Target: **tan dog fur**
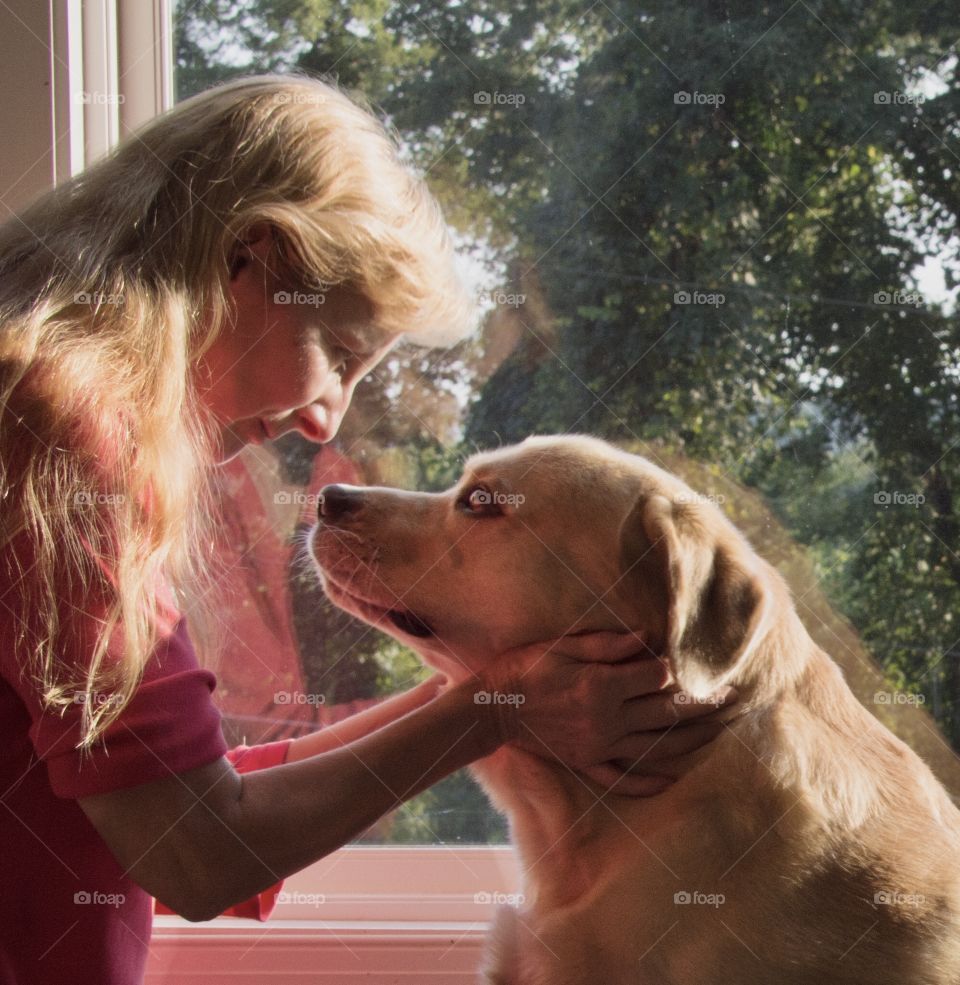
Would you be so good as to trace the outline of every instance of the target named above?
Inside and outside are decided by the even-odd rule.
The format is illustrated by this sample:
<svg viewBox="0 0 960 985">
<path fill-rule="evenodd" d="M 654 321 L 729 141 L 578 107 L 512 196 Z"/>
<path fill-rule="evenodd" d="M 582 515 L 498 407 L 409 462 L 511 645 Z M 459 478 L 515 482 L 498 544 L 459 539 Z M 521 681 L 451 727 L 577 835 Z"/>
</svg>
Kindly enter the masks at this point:
<svg viewBox="0 0 960 985">
<path fill-rule="evenodd" d="M 742 712 L 712 744 L 685 757 L 683 778 L 656 798 L 629 798 L 607 793 L 559 763 L 509 746 L 474 767 L 486 790 L 510 820 L 513 841 L 525 869 L 524 907 L 502 911 L 493 934 L 486 981 L 505 985 L 949 985 L 960 983 L 960 814 L 923 762 L 856 701 L 833 661 L 810 641 L 779 574 L 758 556 L 717 507 L 648 461 L 587 437 L 531 438 L 520 445 L 472 457 L 458 486 L 441 495 L 376 488 L 355 491 L 362 506 L 317 527 L 311 544 L 332 601 L 415 647 L 426 662 L 458 682 L 513 646 L 585 630 L 635 630 L 662 652 L 679 686 L 700 698 L 724 684 L 736 684 Z M 463 496 L 478 485 L 503 506 L 499 513 L 472 515 Z M 390 610 L 411 612 L 431 626 L 434 635 L 423 639 L 393 625 Z"/>
</svg>

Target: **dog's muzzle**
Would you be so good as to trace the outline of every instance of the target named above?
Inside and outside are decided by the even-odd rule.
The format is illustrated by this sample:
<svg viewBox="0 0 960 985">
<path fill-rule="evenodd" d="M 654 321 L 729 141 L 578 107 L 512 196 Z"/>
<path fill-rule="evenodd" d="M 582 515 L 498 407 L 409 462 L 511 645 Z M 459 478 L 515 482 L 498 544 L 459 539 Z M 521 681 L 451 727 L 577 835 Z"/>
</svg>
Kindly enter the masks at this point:
<svg viewBox="0 0 960 985">
<path fill-rule="evenodd" d="M 331 484 L 322 488 L 319 494 L 318 519 L 321 524 L 335 526 L 343 519 L 359 513 L 364 503 L 364 488 L 345 484 Z M 418 638 L 426 638 L 435 634 L 429 624 L 411 611 L 402 609 L 388 609 L 385 614 L 398 630 L 410 636 Z"/>
</svg>

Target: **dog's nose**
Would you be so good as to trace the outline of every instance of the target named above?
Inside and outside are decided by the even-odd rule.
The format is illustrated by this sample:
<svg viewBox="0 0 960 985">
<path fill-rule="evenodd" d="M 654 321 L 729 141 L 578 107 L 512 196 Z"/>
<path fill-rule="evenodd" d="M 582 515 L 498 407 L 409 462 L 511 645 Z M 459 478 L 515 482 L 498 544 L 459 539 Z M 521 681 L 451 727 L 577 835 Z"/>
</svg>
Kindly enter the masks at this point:
<svg viewBox="0 0 960 985">
<path fill-rule="evenodd" d="M 362 504 L 363 490 L 357 487 L 341 484 L 332 484 L 321 488 L 318 515 L 321 520 L 335 521 L 344 515 L 358 511 Z"/>
</svg>

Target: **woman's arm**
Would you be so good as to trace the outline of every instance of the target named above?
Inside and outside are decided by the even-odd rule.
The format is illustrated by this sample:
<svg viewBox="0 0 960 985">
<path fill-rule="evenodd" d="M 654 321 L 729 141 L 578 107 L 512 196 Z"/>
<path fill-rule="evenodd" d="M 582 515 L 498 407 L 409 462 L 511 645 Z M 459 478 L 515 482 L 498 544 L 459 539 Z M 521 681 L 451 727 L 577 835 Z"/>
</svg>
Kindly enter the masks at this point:
<svg viewBox="0 0 960 985">
<path fill-rule="evenodd" d="M 651 740 L 644 730 L 696 717 L 700 710 L 657 709 L 632 703 L 637 696 L 662 692 L 668 677 L 657 659 L 605 664 L 597 660 L 628 656 L 629 640 L 616 646 L 599 636 L 594 640 L 566 638 L 563 653 L 537 644 L 496 660 L 496 667 L 475 680 L 441 688 L 436 698 L 342 747 L 240 777 L 226 759 L 158 781 L 80 799 L 81 806 L 119 862 L 141 887 L 189 920 L 207 920 L 346 844 L 388 811 L 458 769 L 495 751 L 502 743 L 520 740 L 537 754 L 552 756 L 581 771 L 612 760 L 637 758 L 650 752 Z M 670 781 L 657 776 L 618 775 L 618 793 L 654 794 Z M 523 700 L 505 704 L 479 700 L 480 693 L 523 694 Z M 712 737 L 707 733 L 696 740 L 697 746 Z M 655 746 L 668 745 L 673 733 Z"/>
<path fill-rule="evenodd" d="M 341 748 L 265 770 L 239 776 L 225 759 L 171 778 L 81 799 L 80 805 L 121 864 L 141 887 L 190 921 L 211 919 L 238 901 L 246 899 L 349 842 L 389 810 L 474 760 L 490 754 L 512 735 L 503 728 L 506 720 L 488 705 L 475 703 L 476 684 L 463 684 L 446 690 L 430 703 Z"/>
<path fill-rule="evenodd" d="M 435 675 L 426 681 L 402 693 L 392 696 L 365 710 L 310 734 L 293 740 L 287 754 L 287 763 L 309 758 L 346 745 L 385 726 L 427 703 L 437 696 L 446 679 L 441 675 Z"/>
</svg>

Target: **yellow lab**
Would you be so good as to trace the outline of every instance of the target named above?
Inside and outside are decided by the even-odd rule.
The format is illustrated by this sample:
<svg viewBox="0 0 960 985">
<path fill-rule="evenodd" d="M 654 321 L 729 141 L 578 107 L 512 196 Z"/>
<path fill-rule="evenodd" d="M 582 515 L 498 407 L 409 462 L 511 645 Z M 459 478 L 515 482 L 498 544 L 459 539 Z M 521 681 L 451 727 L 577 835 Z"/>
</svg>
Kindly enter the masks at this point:
<svg viewBox="0 0 960 985">
<path fill-rule="evenodd" d="M 499 653 L 532 641 L 590 630 L 634 630 L 663 657 L 682 691 L 702 700 L 726 683 L 739 689 L 741 713 L 712 744 L 688 755 L 683 778 L 658 797 L 634 799 L 605 791 L 551 759 L 508 746 L 474 767 L 493 800 L 507 815 L 526 874 L 525 907 L 502 909 L 494 930 L 486 981 L 508 985 L 955 985 L 960 982 L 960 814 L 923 762 L 857 702 L 832 660 L 809 639 L 782 580 L 713 504 L 652 463 L 589 437 L 537 438 L 470 459 L 460 484 L 444 494 L 419 494 L 383 488 L 327 487 L 312 545 L 331 601 L 409 644 L 452 680 L 463 680 Z"/>
</svg>

